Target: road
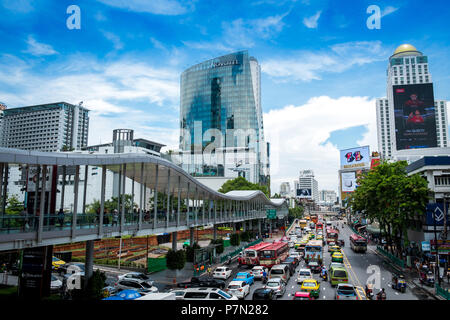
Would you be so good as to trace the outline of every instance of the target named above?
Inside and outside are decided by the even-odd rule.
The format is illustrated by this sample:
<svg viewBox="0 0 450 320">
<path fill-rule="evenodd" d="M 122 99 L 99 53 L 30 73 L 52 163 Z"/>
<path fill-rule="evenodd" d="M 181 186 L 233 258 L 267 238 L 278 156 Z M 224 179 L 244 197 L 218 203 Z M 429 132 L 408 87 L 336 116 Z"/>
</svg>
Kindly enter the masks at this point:
<svg viewBox="0 0 450 320">
<path fill-rule="evenodd" d="M 339 238 L 345 240 L 345 245 L 343 249 L 344 261 L 349 274 L 349 282 L 356 287 L 359 298 L 363 300 L 367 299 L 364 292 L 364 288 L 367 280 L 375 270 L 379 270 L 381 288 L 385 288 L 388 300 L 416 300 L 429 298 L 408 287 L 405 293 L 401 293 L 391 288 L 390 283 L 392 276 L 392 270 L 385 264 L 383 259 L 376 253 L 374 246 L 368 246 L 367 253 L 357 253 L 353 252 L 349 245 L 349 237 L 353 232 L 348 226 L 344 225 L 344 228 L 339 228 L 340 232 Z M 320 295 L 319 299 L 328 300 L 335 300 L 335 290 L 328 281 L 320 281 L 320 274 L 314 274 L 314 278 L 320 282 Z M 296 282 L 296 274 L 294 274 L 289 280 L 286 289 L 286 293 L 278 300 L 292 300 L 296 291 L 300 291 L 300 286 Z M 251 269 L 246 266 L 239 267 L 237 263 L 230 266 L 233 268 L 233 275 L 225 282 L 229 283 L 238 272 L 247 272 Z M 250 294 L 244 300 L 251 300 L 253 292 L 264 285 L 259 281 L 255 281 L 250 290 Z M 331 261 L 331 256 L 328 252 L 328 247 L 324 246 L 324 262 L 325 266 L 329 265 Z M 296 273 L 301 269 L 306 267 L 304 261 L 301 261 L 296 269 Z M 337 222 L 333 221 L 335 226 Z M 342 222 L 338 222 L 342 226 Z"/>
</svg>

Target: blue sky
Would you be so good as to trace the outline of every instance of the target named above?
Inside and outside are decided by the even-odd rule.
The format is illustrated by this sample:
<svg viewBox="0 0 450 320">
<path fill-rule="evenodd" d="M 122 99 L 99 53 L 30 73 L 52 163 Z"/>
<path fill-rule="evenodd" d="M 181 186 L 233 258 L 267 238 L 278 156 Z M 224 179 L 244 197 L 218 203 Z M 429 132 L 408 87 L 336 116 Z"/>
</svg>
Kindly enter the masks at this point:
<svg viewBox="0 0 450 320">
<path fill-rule="evenodd" d="M 410 43 L 428 56 L 437 99 L 450 99 L 449 27 L 450 11 L 446 1 L 304 0 L 194 1 L 160 0 L 87 0 L 83 1 L 47 0 L 0 0 L 0 39 L 0 100 L 12 107 L 60 101 L 75 103 L 82 101 L 91 109 L 89 144 L 110 141 L 112 128 L 129 127 L 136 130 L 136 135 L 176 147 L 178 139 L 179 109 L 179 75 L 186 68 L 201 61 L 246 48 L 260 62 L 262 70 L 262 103 L 265 114 L 265 128 L 268 138 L 276 133 L 281 137 L 271 137 L 273 145 L 287 135 L 292 136 L 295 147 L 279 145 L 274 148 L 273 189 L 277 191 L 281 181 L 294 182 L 300 169 L 314 168 L 319 180 L 319 188 L 337 189 L 338 150 L 361 144 L 376 148 L 375 107 L 372 99 L 385 96 L 387 60 L 399 44 Z M 377 4 L 382 10 L 381 30 L 368 30 L 366 8 Z M 81 8 L 81 30 L 70 30 L 66 27 L 67 7 L 74 4 Z M 294 114 L 298 115 L 297 125 L 291 129 L 284 121 Z M 336 121 L 330 124 L 320 119 L 334 117 Z"/>
</svg>

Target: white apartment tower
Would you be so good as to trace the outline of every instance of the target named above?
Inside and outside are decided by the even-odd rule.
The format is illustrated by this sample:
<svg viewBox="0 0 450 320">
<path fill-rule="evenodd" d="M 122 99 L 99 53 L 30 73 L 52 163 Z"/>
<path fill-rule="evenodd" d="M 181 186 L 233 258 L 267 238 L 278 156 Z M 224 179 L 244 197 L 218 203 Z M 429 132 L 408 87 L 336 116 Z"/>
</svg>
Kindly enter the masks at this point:
<svg viewBox="0 0 450 320">
<path fill-rule="evenodd" d="M 383 159 L 400 159 L 411 160 L 424 155 L 440 153 L 435 147 L 430 148 L 403 150 L 398 149 L 396 143 L 396 134 L 394 106 L 394 86 L 404 85 L 433 84 L 428 64 L 428 57 L 424 55 L 413 46 L 409 44 L 403 44 L 396 49 L 394 53 L 389 59 L 389 63 L 387 71 L 387 98 L 380 98 L 376 100 L 377 127 L 378 147 Z M 442 100 L 434 100 L 436 126 L 437 148 L 448 148 L 447 115 L 447 102 Z M 414 156 L 411 159 L 408 155 Z"/>
<path fill-rule="evenodd" d="M 311 191 L 311 200 L 314 200 L 317 204 L 320 200 L 319 195 L 318 183 L 315 178 L 313 170 L 303 170 L 301 171 L 300 172 L 299 179 L 300 180 L 295 182 L 295 188 L 296 190 L 303 189 L 310 189 Z"/>
</svg>

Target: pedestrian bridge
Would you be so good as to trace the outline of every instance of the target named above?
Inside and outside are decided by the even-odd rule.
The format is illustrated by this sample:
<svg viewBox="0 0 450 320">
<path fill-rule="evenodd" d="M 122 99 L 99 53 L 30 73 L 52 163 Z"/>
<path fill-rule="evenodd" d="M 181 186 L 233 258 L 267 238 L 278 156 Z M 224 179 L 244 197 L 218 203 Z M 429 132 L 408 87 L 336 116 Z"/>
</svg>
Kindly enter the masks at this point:
<svg viewBox="0 0 450 320">
<path fill-rule="evenodd" d="M 27 151 L 15 149 L 0 148 L 0 199 L 7 199 L 9 168 L 19 165 L 28 177 L 30 168 L 36 169 L 35 189 L 26 195 L 34 197 L 33 208 L 28 208 L 28 215 L 8 215 L 5 211 L 5 201 L 1 201 L 0 230 L 0 250 L 18 249 L 130 235 L 139 236 L 162 233 L 170 233 L 202 226 L 216 226 L 220 224 L 242 222 L 250 223 L 257 222 L 261 232 L 261 221 L 267 218 L 267 209 L 275 209 L 278 218 L 285 218 L 288 213 L 288 204 L 282 199 L 269 199 L 262 191 L 244 191 L 222 194 L 205 186 L 175 164 L 162 158 L 146 154 L 92 154 Z M 101 168 L 100 209 L 97 215 L 86 212 L 87 177 L 80 186 L 80 170 L 88 170 L 89 165 Z M 107 181 L 106 171 L 117 173 L 119 178 L 118 207 L 119 216 L 114 226 L 105 216 L 105 186 L 113 181 Z M 64 195 L 66 183 L 66 174 L 73 171 L 74 185 L 72 212 L 61 217 L 57 215 L 55 195 L 59 192 Z M 132 211 L 126 209 L 124 197 L 127 193 L 132 195 L 132 201 L 138 205 L 138 210 Z M 144 204 L 148 203 L 147 190 L 152 191 L 154 203 L 150 212 L 143 212 Z M 125 176 L 133 181 L 131 190 L 125 190 Z M 79 207 L 79 197 L 83 197 L 83 206 Z M 164 195 L 163 199 L 158 199 L 158 192 Z M 134 197 L 138 187 L 140 191 L 138 197 Z M 53 174 L 47 179 L 50 169 Z"/>
</svg>

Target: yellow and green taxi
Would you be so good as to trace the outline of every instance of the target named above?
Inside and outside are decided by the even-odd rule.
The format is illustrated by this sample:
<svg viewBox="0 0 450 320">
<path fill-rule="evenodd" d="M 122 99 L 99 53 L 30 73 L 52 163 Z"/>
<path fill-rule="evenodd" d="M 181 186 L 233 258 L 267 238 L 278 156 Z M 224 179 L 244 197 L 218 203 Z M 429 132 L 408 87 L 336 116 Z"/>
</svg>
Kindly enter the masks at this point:
<svg viewBox="0 0 450 320">
<path fill-rule="evenodd" d="M 64 265 L 66 262 L 54 256 L 52 258 L 52 267 L 54 270 L 58 270 L 60 266 Z"/>
<path fill-rule="evenodd" d="M 328 251 L 328 252 L 332 253 L 336 252 L 340 252 L 341 248 L 339 246 L 335 245 L 331 246 L 329 246 Z"/>
<path fill-rule="evenodd" d="M 321 240 L 323 243 L 323 236 L 321 235 L 317 235 L 316 240 Z"/>
<path fill-rule="evenodd" d="M 332 262 L 336 262 L 343 263 L 343 254 L 340 252 L 337 251 L 332 254 Z"/>
<path fill-rule="evenodd" d="M 345 267 L 332 267 L 329 272 L 329 279 L 332 286 L 335 286 L 340 283 L 348 283 L 348 273 Z"/>
<path fill-rule="evenodd" d="M 315 238 L 315 237 L 314 233 L 310 233 L 309 236 L 309 240 L 311 240 Z"/>
<path fill-rule="evenodd" d="M 302 281 L 301 291 L 305 292 L 309 292 L 312 297 L 319 298 L 320 294 L 320 285 L 317 280 L 311 279 L 306 279 Z"/>
</svg>

